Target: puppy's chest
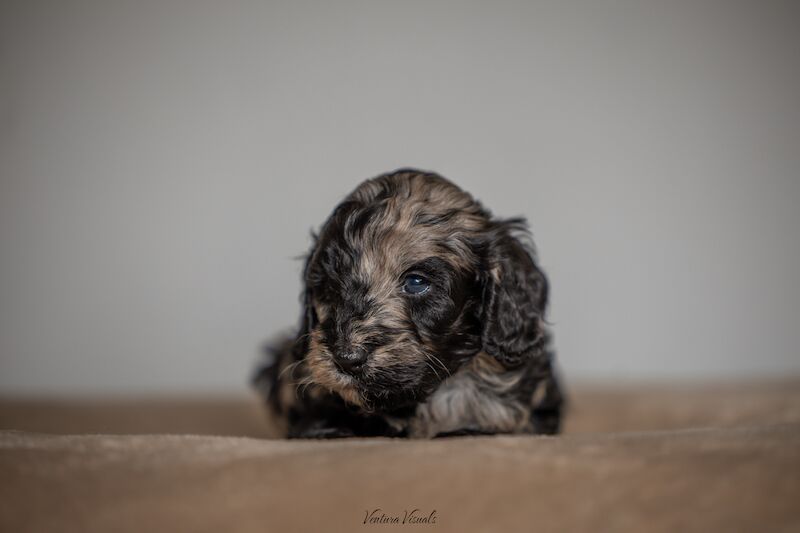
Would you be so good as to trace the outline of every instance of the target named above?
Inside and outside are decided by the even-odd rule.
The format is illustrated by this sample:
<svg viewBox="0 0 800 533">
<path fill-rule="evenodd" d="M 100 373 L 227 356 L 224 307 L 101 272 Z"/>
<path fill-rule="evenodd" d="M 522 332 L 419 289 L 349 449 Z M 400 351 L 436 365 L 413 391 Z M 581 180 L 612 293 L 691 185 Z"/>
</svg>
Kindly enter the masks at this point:
<svg viewBox="0 0 800 533">
<path fill-rule="evenodd" d="M 407 419 L 387 419 L 389 423 L 399 430 L 406 430 L 411 438 L 430 438 L 442 433 L 465 431 L 496 433 L 514 433 L 525 432 L 531 430 L 530 413 L 530 406 L 520 400 L 516 390 L 520 384 L 520 375 L 516 373 L 497 373 L 486 367 L 485 361 L 479 358 L 473 363 L 460 370 L 443 382 L 426 401 L 418 406 L 413 416 Z"/>
</svg>

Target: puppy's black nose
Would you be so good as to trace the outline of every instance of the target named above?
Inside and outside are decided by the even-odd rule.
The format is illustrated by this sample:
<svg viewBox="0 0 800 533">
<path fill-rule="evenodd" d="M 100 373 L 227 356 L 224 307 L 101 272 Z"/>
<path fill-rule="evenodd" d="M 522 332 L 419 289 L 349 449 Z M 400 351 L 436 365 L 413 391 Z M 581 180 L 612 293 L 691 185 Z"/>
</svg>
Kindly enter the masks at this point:
<svg viewBox="0 0 800 533">
<path fill-rule="evenodd" d="M 341 370 L 350 374 L 356 374 L 360 372 L 364 364 L 368 358 L 368 353 L 362 349 L 355 349 L 338 354 L 334 358 L 334 362 Z"/>
</svg>

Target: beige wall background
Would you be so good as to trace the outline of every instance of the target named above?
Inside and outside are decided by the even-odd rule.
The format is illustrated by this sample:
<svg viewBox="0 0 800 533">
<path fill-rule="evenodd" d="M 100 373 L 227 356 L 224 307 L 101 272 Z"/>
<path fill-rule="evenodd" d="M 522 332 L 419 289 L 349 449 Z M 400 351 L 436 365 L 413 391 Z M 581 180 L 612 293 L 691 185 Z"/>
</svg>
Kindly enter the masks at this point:
<svg viewBox="0 0 800 533">
<path fill-rule="evenodd" d="M 0 3 L 0 393 L 203 391 L 243 390 L 261 341 L 297 322 L 300 262 L 292 259 L 308 249 L 310 229 L 321 223 L 338 200 L 363 179 L 403 165 L 440 171 L 473 193 L 501 216 L 527 215 L 552 285 L 551 313 L 561 365 L 569 380 L 685 379 L 763 377 L 800 373 L 800 38 L 797 2 L 715 1 L 385 2 L 25 1 Z"/>
</svg>

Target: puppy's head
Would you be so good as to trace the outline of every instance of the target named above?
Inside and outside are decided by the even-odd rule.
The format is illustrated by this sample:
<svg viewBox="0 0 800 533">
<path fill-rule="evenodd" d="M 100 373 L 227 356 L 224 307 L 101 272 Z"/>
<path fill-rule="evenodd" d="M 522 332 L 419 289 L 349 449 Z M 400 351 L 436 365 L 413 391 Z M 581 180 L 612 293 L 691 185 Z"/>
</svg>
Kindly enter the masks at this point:
<svg viewBox="0 0 800 533">
<path fill-rule="evenodd" d="M 504 365 L 512 368 L 539 354 L 543 340 L 542 320 L 547 300 L 546 279 L 517 236 L 524 234 L 524 220 L 496 220 L 470 195 L 438 175 L 411 170 L 402 170 L 365 181 L 337 207 L 323 226 L 306 261 L 303 323 L 298 341 L 309 369 L 309 381 L 340 394 L 346 401 L 370 410 L 396 410 L 423 400 L 444 379 L 482 349 Z"/>
</svg>

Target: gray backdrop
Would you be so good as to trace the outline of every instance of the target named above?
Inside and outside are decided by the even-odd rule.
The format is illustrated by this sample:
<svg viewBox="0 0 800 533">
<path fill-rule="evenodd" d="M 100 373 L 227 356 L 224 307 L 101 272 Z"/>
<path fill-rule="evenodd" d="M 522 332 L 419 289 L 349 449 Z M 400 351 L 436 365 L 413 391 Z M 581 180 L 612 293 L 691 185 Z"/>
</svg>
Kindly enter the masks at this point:
<svg viewBox="0 0 800 533">
<path fill-rule="evenodd" d="M 365 2 L 3 1 L 0 14 L 0 392 L 242 391 L 260 342 L 297 321 L 300 262 L 292 258 L 307 250 L 309 232 L 359 180 L 404 165 L 439 171 L 472 192 L 499 215 L 527 215 L 552 285 L 551 315 L 562 367 L 569 379 L 693 379 L 783 375 L 800 371 L 800 209 L 800 44 L 797 2 L 652 2 L 639 0 L 568 2 Z"/>
</svg>

